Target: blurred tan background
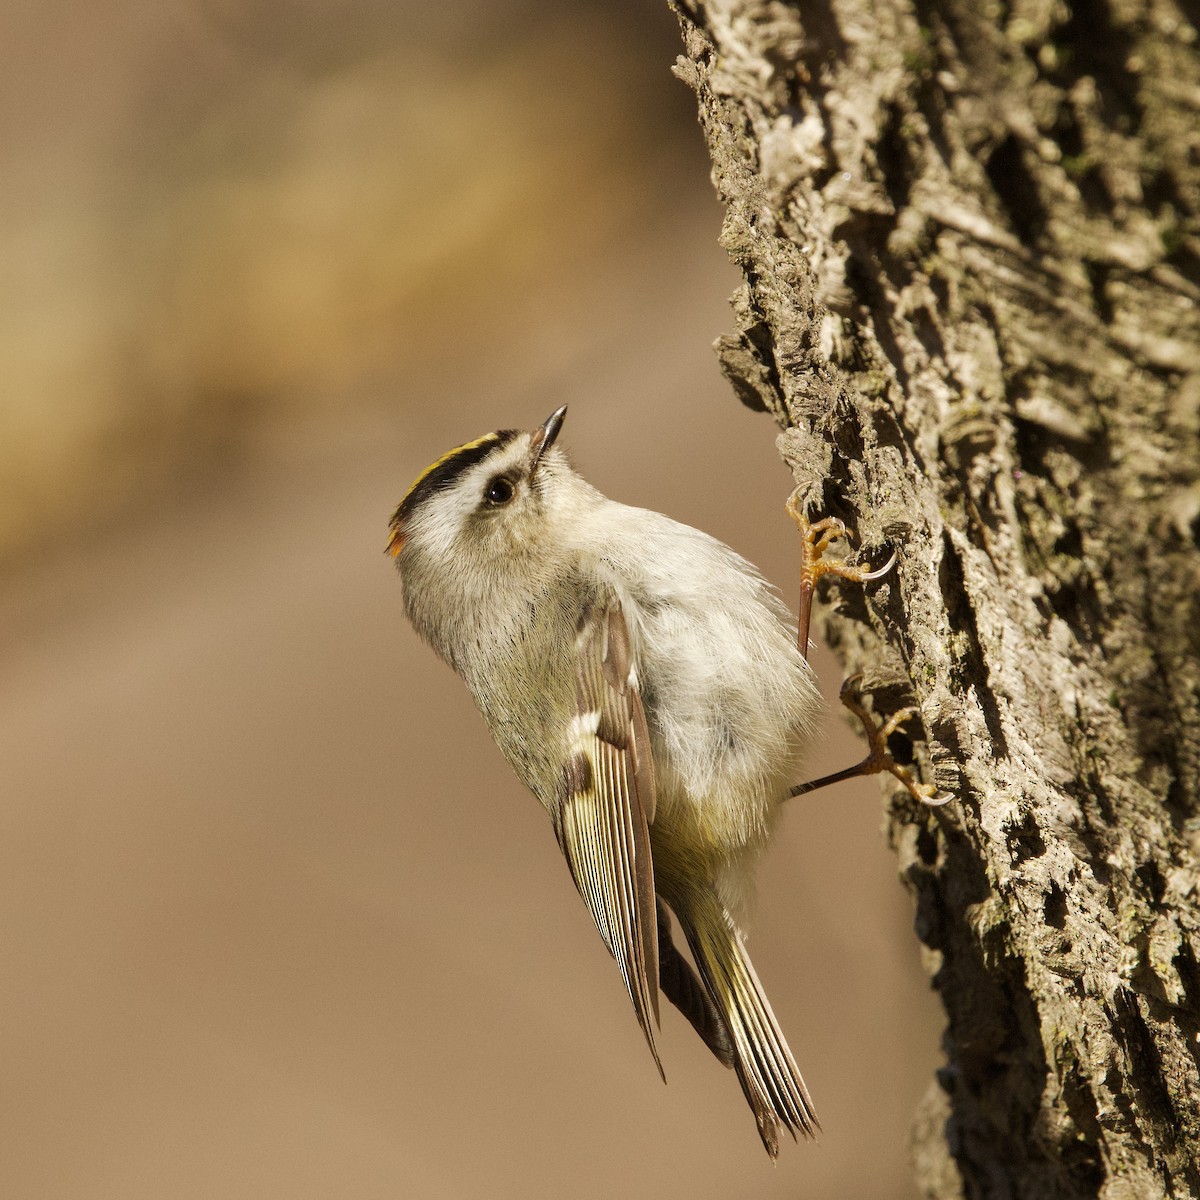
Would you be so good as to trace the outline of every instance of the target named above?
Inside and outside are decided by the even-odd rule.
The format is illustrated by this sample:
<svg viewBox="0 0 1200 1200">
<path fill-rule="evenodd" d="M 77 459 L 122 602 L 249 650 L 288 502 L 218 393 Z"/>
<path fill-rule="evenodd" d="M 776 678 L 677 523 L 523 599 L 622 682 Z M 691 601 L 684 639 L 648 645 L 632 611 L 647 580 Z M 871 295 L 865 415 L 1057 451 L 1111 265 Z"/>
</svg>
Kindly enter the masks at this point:
<svg viewBox="0 0 1200 1200">
<path fill-rule="evenodd" d="M 459 683 L 407 629 L 385 544 L 387 516 L 417 471 L 448 447 L 494 427 L 532 424 L 569 402 L 564 444 L 598 487 L 710 530 L 755 560 L 794 599 L 796 545 L 771 423 L 736 404 L 710 351 L 737 279 L 716 244 L 720 221 L 690 95 L 668 72 L 678 44 L 666 3 L 446 3 L 292 0 L 53 0 L 0 15 L 0 803 L 0 1195 L 34 1200 L 177 1198 L 908 1197 L 907 1125 L 937 1061 L 938 1020 L 911 934 L 911 909 L 881 839 L 878 785 L 846 786 L 795 803 L 762 874 L 752 953 L 816 1100 L 826 1134 L 768 1164 L 737 1086 L 672 1010 L 664 1010 L 661 1087 L 614 969 L 571 885 L 544 815 L 510 776 Z M 813 774 L 845 766 L 863 751 L 832 711 Z M 836 696 L 837 664 L 820 659 L 824 694 Z"/>
</svg>

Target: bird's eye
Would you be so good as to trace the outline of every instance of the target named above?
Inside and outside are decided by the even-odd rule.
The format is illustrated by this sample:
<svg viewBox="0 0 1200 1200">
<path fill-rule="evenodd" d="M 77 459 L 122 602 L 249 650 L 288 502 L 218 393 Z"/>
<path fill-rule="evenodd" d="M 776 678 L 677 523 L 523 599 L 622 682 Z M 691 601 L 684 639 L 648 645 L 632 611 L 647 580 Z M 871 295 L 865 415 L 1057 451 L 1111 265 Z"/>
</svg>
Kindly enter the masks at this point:
<svg viewBox="0 0 1200 1200">
<path fill-rule="evenodd" d="M 490 481 L 484 492 L 484 498 L 490 505 L 501 506 L 510 502 L 514 495 L 514 486 L 511 480 L 503 476 L 498 476 Z"/>
</svg>

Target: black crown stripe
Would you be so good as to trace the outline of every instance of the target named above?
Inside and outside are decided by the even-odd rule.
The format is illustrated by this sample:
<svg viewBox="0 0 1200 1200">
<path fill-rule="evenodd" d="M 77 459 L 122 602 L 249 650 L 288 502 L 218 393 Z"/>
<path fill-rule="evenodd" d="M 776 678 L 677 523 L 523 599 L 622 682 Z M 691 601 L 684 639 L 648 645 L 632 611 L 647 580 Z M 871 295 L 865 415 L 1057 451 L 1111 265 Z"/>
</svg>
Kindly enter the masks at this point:
<svg viewBox="0 0 1200 1200">
<path fill-rule="evenodd" d="M 434 493 L 451 487 L 463 473 L 483 460 L 495 450 L 507 445 L 520 434 L 518 430 L 501 430 L 456 447 L 438 459 L 419 475 L 411 486 L 393 515 L 391 522 L 393 528 L 406 519 L 422 501 Z"/>
</svg>

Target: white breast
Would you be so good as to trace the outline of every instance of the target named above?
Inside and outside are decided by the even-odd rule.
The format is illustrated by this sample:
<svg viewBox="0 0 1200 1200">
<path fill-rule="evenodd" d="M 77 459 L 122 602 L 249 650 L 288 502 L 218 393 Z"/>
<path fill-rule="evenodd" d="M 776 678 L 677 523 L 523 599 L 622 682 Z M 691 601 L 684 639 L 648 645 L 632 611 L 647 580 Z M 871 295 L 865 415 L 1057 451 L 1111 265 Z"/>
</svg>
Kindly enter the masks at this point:
<svg viewBox="0 0 1200 1200">
<path fill-rule="evenodd" d="M 759 847 L 767 836 L 774 811 L 790 785 L 798 781 L 803 753 L 814 732 L 820 700 L 812 674 L 796 647 L 794 628 L 783 604 L 753 567 L 723 543 L 660 514 L 608 502 L 597 515 L 605 531 L 597 570 L 609 576 L 621 597 L 635 646 L 659 782 L 659 820 L 690 827 L 689 835 L 733 854 Z"/>
</svg>

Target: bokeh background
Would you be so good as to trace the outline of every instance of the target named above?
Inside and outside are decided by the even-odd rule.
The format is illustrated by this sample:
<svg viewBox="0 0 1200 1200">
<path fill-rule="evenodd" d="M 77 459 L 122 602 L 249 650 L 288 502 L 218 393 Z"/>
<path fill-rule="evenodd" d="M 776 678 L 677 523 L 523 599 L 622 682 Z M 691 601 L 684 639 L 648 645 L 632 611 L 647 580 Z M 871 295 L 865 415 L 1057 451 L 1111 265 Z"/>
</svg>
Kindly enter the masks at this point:
<svg viewBox="0 0 1200 1200">
<path fill-rule="evenodd" d="M 564 443 L 598 487 L 710 530 L 760 564 L 794 602 L 797 538 L 781 507 L 789 487 L 769 419 L 738 406 L 710 353 L 737 278 L 716 243 L 720 220 L 690 93 L 669 75 L 678 39 L 665 3 L 352 0 L 49 0 L 0 10 L 0 1137 L 0 1195 L 36 1200 L 568 1197 L 908 1197 L 907 1126 L 937 1062 L 938 1019 L 911 931 L 911 909 L 882 840 L 878 784 L 846 785 L 795 803 L 763 869 L 751 950 L 816 1100 L 826 1133 L 769 1166 L 736 1083 L 669 1008 L 660 1043 L 670 1086 L 659 1083 L 616 973 L 570 883 L 545 817 L 509 774 L 460 685 L 407 628 L 385 543 L 387 515 L 418 470 L 448 447 L 493 427 L 533 424 L 567 401 Z M 863 750 L 831 711 L 813 774 L 852 762 Z M 818 658 L 825 695 L 836 696 L 837 664 Z"/>
</svg>

